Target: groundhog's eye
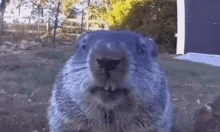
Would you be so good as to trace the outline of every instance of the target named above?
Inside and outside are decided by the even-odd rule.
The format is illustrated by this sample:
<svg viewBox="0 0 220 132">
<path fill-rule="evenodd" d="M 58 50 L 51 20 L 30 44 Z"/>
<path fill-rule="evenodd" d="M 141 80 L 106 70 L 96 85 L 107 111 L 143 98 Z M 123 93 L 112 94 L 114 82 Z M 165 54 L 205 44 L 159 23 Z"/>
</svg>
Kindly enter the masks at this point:
<svg viewBox="0 0 220 132">
<path fill-rule="evenodd" d="M 144 46 L 142 47 L 140 52 L 143 54 L 145 51 L 145 47 Z"/>
<path fill-rule="evenodd" d="M 144 54 L 146 49 L 145 46 L 146 45 L 143 45 L 137 44 L 136 47 L 137 54 L 140 55 Z"/>
<path fill-rule="evenodd" d="M 136 48 L 136 53 L 139 55 L 144 55 L 146 50 L 146 46 L 145 48 L 146 44 L 145 46 L 146 43 L 144 39 L 140 38 L 137 39 Z"/>
<path fill-rule="evenodd" d="M 83 49 L 86 49 L 86 45 L 84 43 L 82 46 Z"/>
</svg>

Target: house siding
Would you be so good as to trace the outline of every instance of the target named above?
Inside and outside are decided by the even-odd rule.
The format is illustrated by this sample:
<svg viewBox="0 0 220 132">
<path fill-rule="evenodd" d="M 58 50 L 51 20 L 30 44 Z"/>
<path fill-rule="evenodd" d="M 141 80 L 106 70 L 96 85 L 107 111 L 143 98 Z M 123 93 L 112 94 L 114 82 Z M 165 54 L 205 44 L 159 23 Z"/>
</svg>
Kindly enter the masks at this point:
<svg viewBox="0 0 220 132">
<path fill-rule="evenodd" d="M 186 52 L 206 53 L 207 54 L 220 54 L 220 0 L 187 0 L 185 1 L 186 15 Z"/>
</svg>

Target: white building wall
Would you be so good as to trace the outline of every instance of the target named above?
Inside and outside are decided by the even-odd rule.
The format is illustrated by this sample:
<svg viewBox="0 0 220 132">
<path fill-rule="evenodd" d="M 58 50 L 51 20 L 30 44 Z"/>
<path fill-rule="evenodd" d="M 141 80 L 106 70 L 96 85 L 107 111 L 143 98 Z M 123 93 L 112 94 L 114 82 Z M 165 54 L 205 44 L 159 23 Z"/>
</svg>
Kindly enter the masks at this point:
<svg viewBox="0 0 220 132">
<path fill-rule="evenodd" d="M 177 0 L 177 36 L 176 34 L 177 38 L 177 43 L 176 54 L 185 54 L 185 0 Z"/>
</svg>

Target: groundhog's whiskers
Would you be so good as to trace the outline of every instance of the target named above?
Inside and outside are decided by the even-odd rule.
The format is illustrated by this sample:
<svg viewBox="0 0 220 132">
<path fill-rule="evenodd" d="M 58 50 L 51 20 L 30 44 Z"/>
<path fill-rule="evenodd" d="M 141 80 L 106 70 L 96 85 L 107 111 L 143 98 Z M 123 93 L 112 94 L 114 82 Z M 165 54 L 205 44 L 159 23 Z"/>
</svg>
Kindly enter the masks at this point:
<svg viewBox="0 0 220 132">
<path fill-rule="evenodd" d="M 69 72 L 64 74 L 64 76 L 68 76 L 70 74 L 81 70 L 85 70 L 89 68 L 90 67 L 80 67 L 82 68 L 74 69 L 73 69 Z"/>
</svg>

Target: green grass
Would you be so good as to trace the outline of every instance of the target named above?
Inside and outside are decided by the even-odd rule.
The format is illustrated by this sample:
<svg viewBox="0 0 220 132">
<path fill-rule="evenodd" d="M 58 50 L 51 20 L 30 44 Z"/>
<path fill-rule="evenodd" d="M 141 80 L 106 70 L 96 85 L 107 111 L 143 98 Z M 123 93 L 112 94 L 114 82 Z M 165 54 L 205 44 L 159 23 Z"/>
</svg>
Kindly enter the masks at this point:
<svg viewBox="0 0 220 132">
<path fill-rule="evenodd" d="M 171 84 L 175 82 L 189 82 L 189 83 L 194 81 L 198 82 L 203 85 L 209 85 L 207 84 L 218 85 L 220 82 L 219 83 L 220 78 L 220 67 L 216 67 L 209 65 L 200 63 L 196 63 L 188 61 L 178 60 L 176 59 L 166 58 L 162 56 L 160 56 L 161 64 L 163 65 L 167 72 L 168 77 L 170 78 Z"/>
<path fill-rule="evenodd" d="M 69 57 L 65 55 L 65 52 L 51 51 L 47 51 L 49 52 L 39 52 L 37 55 L 37 57 L 40 57 L 50 59 L 54 59 L 61 62 L 62 63 L 66 62 Z"/>
<path fill-rule="evenodd" d="M 63 66 L 66 61 L 73 55 L 73 52 L 68 52 L 60 51 L 62 52 L 54 51 L 49 51 L 45 52 L 40 52 L 36 54 L 36 57 L 41 57 L 46 59 L 53 60 L 53 65 L 48 67 L 48 65 L 46 64 L 40 64 L 23 69 L 20 69 L 18 70 L 19 74 L 24 82 L 24 83 L 28 84 L 24 86 L 22 84 L 19 89 L 19 93 L 29 95 L 33 92 L 35 88 L 40 87 L 50 86 L 52 88 L 53 85 L 55 81 L 57 75 L 60 70 Z"/>
<path fill-rule="evenodd" d="M 204 64 L 197 63 L 186 61 L 178 60 L 170 58 L 165 57 L 160 55 L 160 60 L 162 65 L 165 69 L 169 79 L 170 85 L 173 86 L 178 82 L 187 83 L 191 83 L 196 82 L 200 84 L 205 88 L 202 89 L 206 89 L 209 85 L 220 85 L 220 67 L 216 67 Z M 49 59 L 54 61 L 54 65 L 49 68 L 48 69 L 46 64 L 39 64 L 39 65 L 23 69 L 18 70 L 20 75 L 23 79 L 28 85 L 24 87 L 25 86 L 21 86 L 19 92 L 25 94 L 30 95 L 34 89 L 35 88 L 41 86 L 50 85 L 52 88 L 52 86 L 59 71 L 63 66 L 66 61 L 73 55 L 73 52 L 69 52 L 61 51 L 63 52 L 53 51 L 50 51 L 46 52 L 41 52 L 36 55 L 38 57 Z M 205 91 L 206 92 L 215 92 L 214 88 L 210 89 Z"/>
<path fill-rule="evenodd" d="M 204 104 L 211 103 L 215 97 L 219 96 L 220 92 L 220 67 L 216 67 L 209 65 L 200 63 L 196 63 L 188 61 L 179 60 L 162 55 L 159 56 L 162 65 L 166 71 L 169 79 L 171 93 L 173 98 L 177 99 L 173 101 L 175 109 L 174 115 L 175 117 L 173 122 L 175 127 L 178 131 L 192 131 L 194 127 L 194 114 L 195 110 L 200 108 L 204 106 Z M 201 102 L 201 104 L 198 104 L 197 102 L 198 98 Z"/>
<path fill-rule="evenodd" d="M 52 86 L 59 71 L 59 70 L 60 69 L 55 67 L 51 69 L 47 69 L 44 65 L 38 65 L 40 66 L 25 68 L 27 69 L 19 70 L 18 72 L 21 77 L 27 85 L 23 86 L 20 86 L 19 93 L 24 94 L 30 95 L 34 90 L 36 88 L 40 86 L 50 85 L 52 88 Z"/>
</svg>

